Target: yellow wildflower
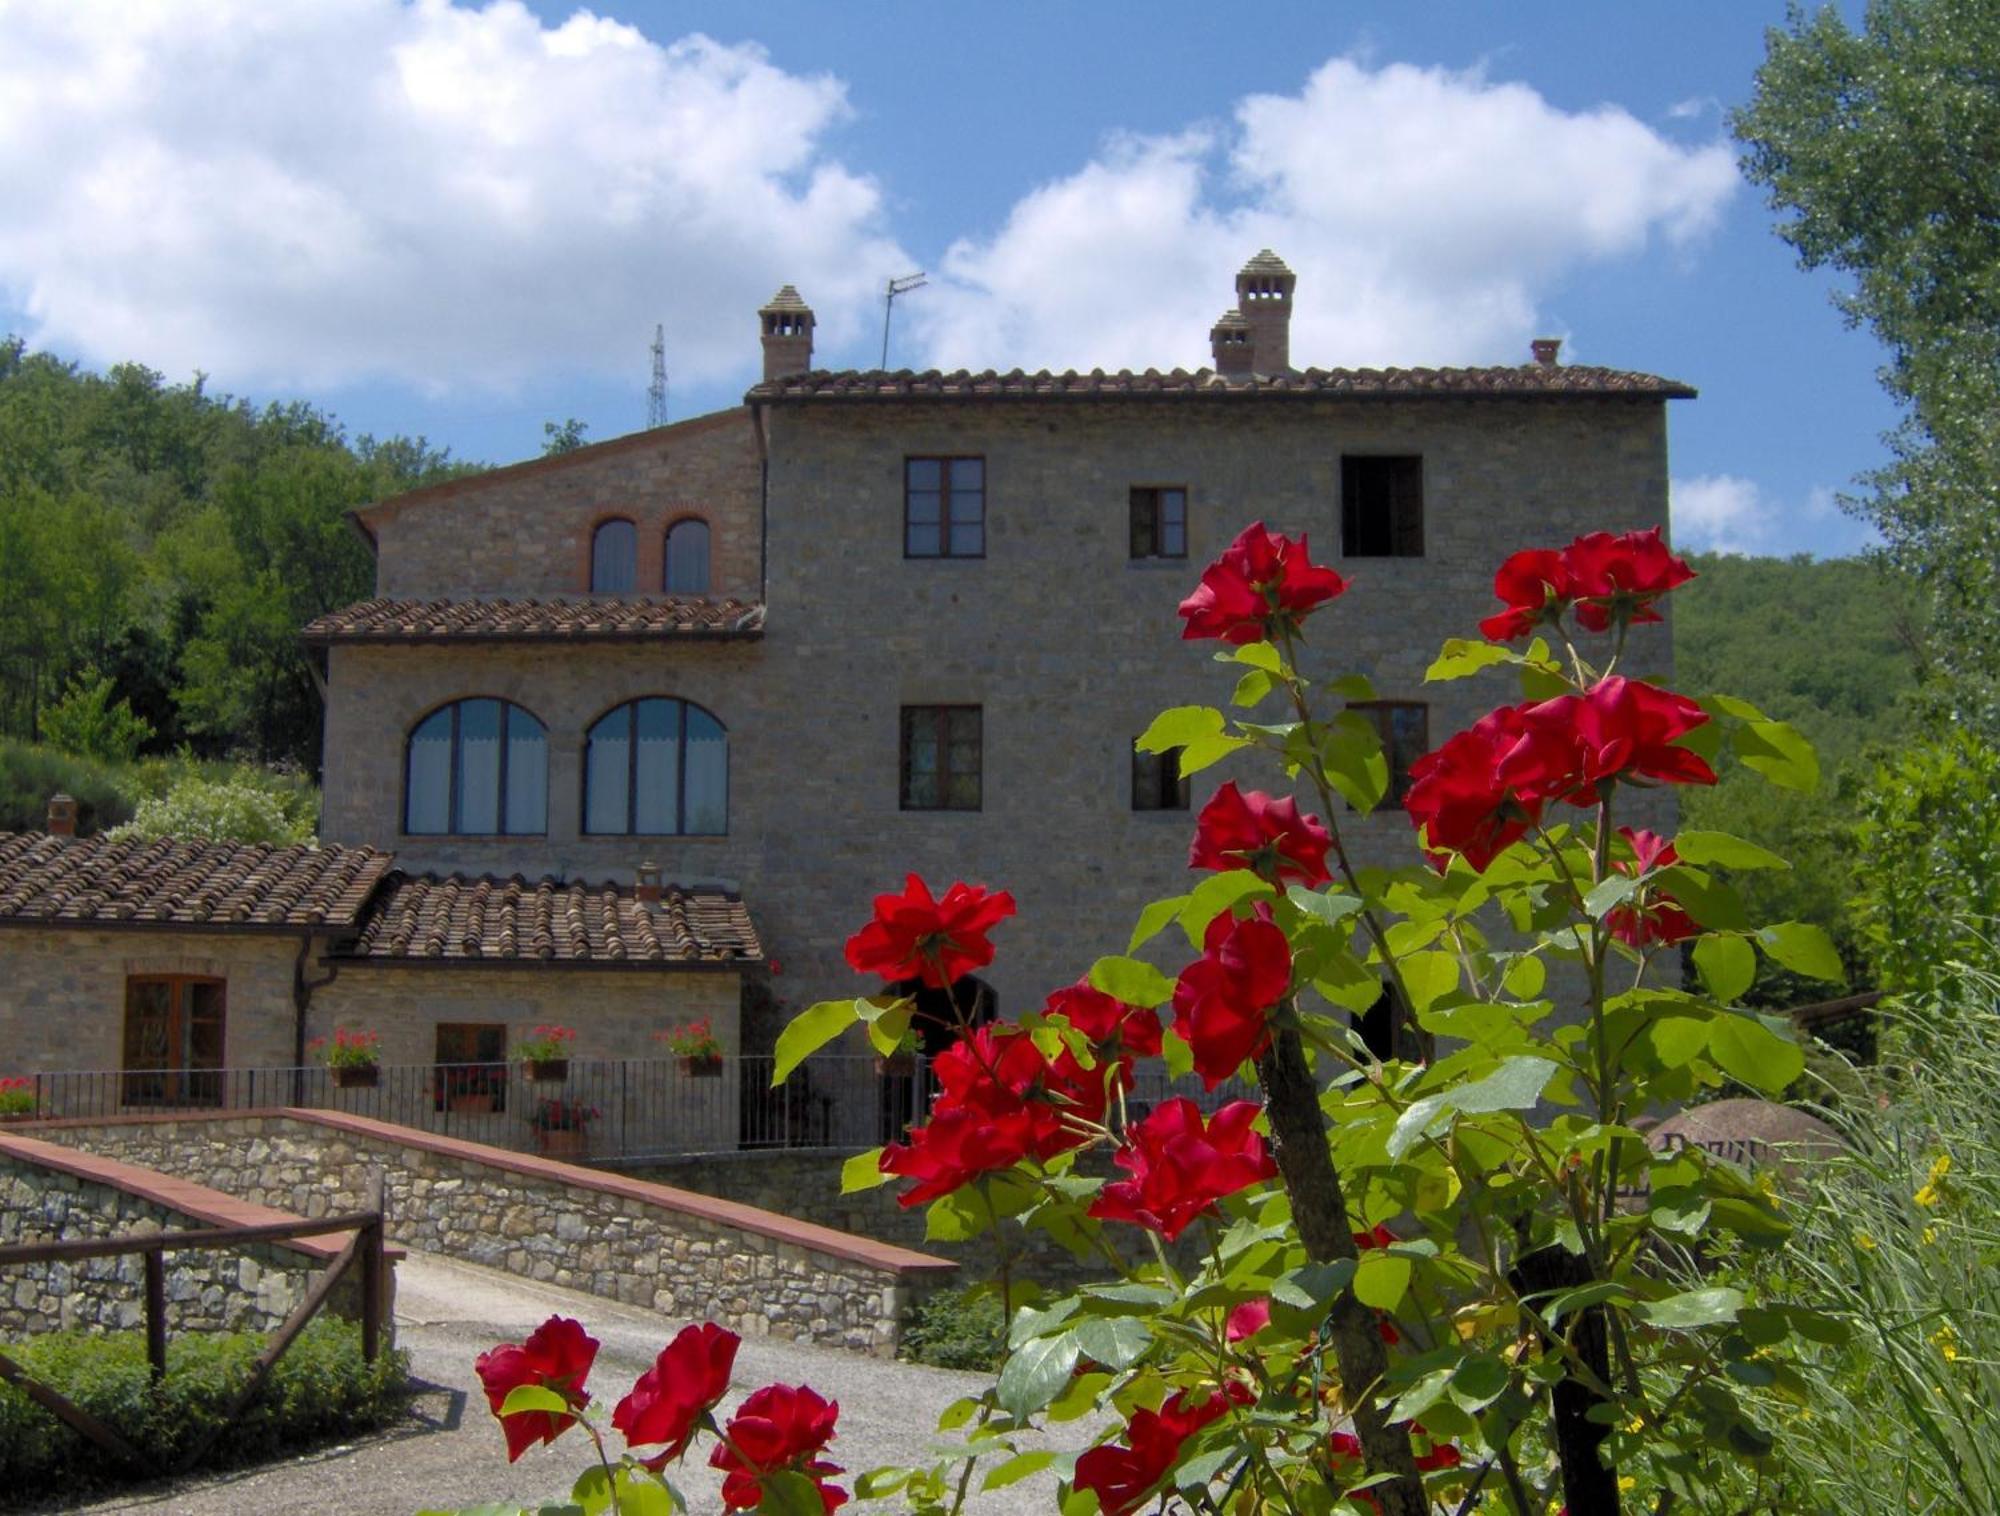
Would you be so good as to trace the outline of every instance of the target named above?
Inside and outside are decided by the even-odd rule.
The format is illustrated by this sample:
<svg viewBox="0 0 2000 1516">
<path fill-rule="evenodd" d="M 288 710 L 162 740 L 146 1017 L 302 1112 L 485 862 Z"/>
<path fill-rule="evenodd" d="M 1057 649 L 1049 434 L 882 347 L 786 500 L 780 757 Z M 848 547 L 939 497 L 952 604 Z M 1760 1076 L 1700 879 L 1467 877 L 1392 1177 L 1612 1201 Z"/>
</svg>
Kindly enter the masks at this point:
<svg viewBox="0 0 2000 1516">
<path fill-rule="evenodd" d="M 1862 1231 L 1857 1231 L 1854 1235 L 1854 1239 L 1858 1246 L 1866 1251 L 1876 1251 L 1877 1244 L 1869 1233 Z"/>
<path fill-rule="evenodd" d="M 1618 1490 L 1622 1493 L 1631 1493 L 1636 1487 L 1637 1479 L 1633 1476 L 1619 1476 L 1617 1483 Z"/>
<path fill-rule="evenodd" d="M 1943 1182 L 1950 1171 L 1952 1164 L 1951 1155 L 1942 1152 L 1932 1163 L 1923 1186 L 1917 1191 L 1913 1199 L 1918 1206 L 1928 1208 L 1937 1206 L 1944 1197 Z"/>
<path fill-rule="evenodd" d="M 1947 1362 L 1955 1362 L 1959 1356 L 1955 1333 L 1949 1323 L 1941 1326 L 1937 1332 L 1933 1334 L 1930 1340 L 1938 1349 Z"/>
<path fill-rule="evenodd" d="M 1922 1235 L 1922 1242 L 1926 1245 L 1934 1245 L 1938 1239 L 1939 1233 L 1937 1227 L 1928 1224 L 1924 1229 Z"/>
</svg>

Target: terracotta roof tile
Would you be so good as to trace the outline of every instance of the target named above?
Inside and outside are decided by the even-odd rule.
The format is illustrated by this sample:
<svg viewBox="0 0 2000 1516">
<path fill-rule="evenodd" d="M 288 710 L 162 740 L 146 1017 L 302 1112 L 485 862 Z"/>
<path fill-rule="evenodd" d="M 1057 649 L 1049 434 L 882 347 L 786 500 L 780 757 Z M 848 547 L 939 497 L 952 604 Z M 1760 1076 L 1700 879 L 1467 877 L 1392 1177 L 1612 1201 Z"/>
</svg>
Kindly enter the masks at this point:
<svg viewBox="0 0 2000 1516">
<path fill-rule="evenodd" d="M 244 929 L 351 928 L 391 862 L 390 856 L 367 847 L 270 846 L 184 839 L 112 840 L 105 837 L 62 839 L 39 833 L 0 833 L 0 923 L 143 927 L 179 926 L 195 930 Z"/>
<path fill-rule="evenodd" d="M 338 951 L 340 957 L 375 961 L 619 966 L 718 965 L 762 958 L 762 947 L 742 899 L 719 889 L 667 885 L 657 906 L 642 905 L 631 887 L 541 879 L 416 875 L 388 873 L 358 937 Z"/>
<path fill-rule="evenodd" d="M 1695 391 L 1681 382 L 1652 375 L 1587 366 L 1530 364 L 1480 368 L 1308 369 L 1276 373 L 1225 375 L 1212 370 L 1051 372 L 817 371 L 765 381 L 747 391 L 746 402 L 905 400 L 1199 398 L 1238 400 L 1264 396 L 1381 399 L 1385 398 L 1489 396 L 1519 398 L 1636 396 L 1666 399 L 1694 397 Z"/>
<path fill-rule="evenodd" d="M 696 597 L 666 597 L 654 599 L 510 600 L 428 601 L 373 599 L 319 616 L 304 628 L 303 637 L 312 644 L 338 641 L 427 642 L 443 639 L 484 642 L 744 638 L 763 635 L 765 606 L 731 599 L 718 600 Z"/>
</svg>

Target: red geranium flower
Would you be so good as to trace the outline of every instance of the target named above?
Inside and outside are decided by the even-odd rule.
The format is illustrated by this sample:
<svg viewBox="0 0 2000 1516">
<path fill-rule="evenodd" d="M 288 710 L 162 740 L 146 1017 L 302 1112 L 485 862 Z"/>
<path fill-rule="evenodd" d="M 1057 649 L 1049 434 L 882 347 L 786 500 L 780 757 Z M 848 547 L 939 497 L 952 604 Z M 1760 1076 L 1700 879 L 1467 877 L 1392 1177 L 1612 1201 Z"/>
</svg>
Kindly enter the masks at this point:
<svg viewBox="0 0 2000 1516">
<path fill-rule="evenodd" d="M 525 1411 L 501 1417 L 501 1409 L 511 1391 L 525 1385 L 541 1386 L 557 1393 L 575 1410 L 582 1410 L 591 1398 L 582 1388 L 600 1345 L 576 1320 L 553 1315 L 520 1344 L 503 1344 L 479 1356 L 474 1365 L 494 1413 L 501 1421 L 511 1463 L 536 1442 L 550 1443 L 573 1423 L 574 1417 L 546 1411 Z"/>
<path fill-rule="evenodd" d="M 1674 943 L 1699 934 L 1700 929 L 1672 895 L 1655 885 L 1641 892 L 1644 898 L 1636 904 L 1620 905 L 1606 914 L 1605 922 L 1615 937 L 1636 948 Z M 1619 830 L 1634 850 L 1632 863 L 1614 862 L 1613 867 L 1620 872 L 1636 877 L 1679 862 L 1674 844 L 1650 831 L 1623 827 Z"/>
<path fill-rule="evenodd" d="M 1179 606 L 1184 640 L 1216 638 L 1239 646 L 1269 639 L 1282 629 L 1295 629 L 1307 613 L 1344 592 L 1348 585 L 1334 570 L 1310 563 L 1305 534 L 1295 542 L 1280 534 L 1269 533 L 1261 522 L 1248 526 L 1202 575 L 1198 588 Z"/>
<path fill-rule="evenodd" d="M 1251 1129 L 1262 1108 L 1251 1101 L 1231 1102 L 1206 1123 L 1192 1100 L 1180 1096 L 1162 1103 L 1148 1118 L 1128 1131 L 1128 1144 L 1117 1152 L 1113 1161 L 1132 1177 L 1106 1184 L 1088 1209 L 1092 1217 L 1135 1223 L 1172 1240 L 1222 1198 L 1275 1175 L 1277 1170 L 1262 1138 Z"/>
<path fill-rule="evenodd" d="M 827 1401 L 809 1387 L 772 1384 L 750 1394 L 727 1424 L 723 1441 L 711 1452 L 710 1465 L 726 1473 L 721 1498 L 726 1509 L 755 1510 L 762 1500 L 762 1478 L 786 1470 L 803 1474 L 815 1483 L 826 1512 L 834 1511 L 848 1499 L 846 1490 L 825 1483 L 826 1477 L 843 1472 L 840 1467 L 817 1457 L 834 1435 L 839 1403 Z"/>
<path fill-rule="evenodd" d="M 1268 1014 L 1290 988 L 1291 957 L 1288 939 L 1272 920 L 1269 906 L 1261 903 L 1255 916 L 1240 920 L 1225 912 L 1212 919 L 1205 933 L 1203 956 L 1185 968 L 1177 980 L 1173 1001 L 1175 1030 L 1192 1048 L 1194 1067 L 1210 1090 L 1235 1074 L 1245 1060 L 1260 1056 L 1270 1042 Z"/>
<path fill-rule="evenodd" d="M 936 901 L 921 877 L 909 873 L 903 894 L 879 894 L 874 901 L 875 918 L 846 942 L 846 961 L 859 972 L 880 974 L 887 981 L 918 977 L 929 988 L 947 988 L 965 973 L 991 963 L 995 953 L 985 934 L 1016 911 L 1014 899 L 1007 891 L 993 892 L 957 881 Z"/>
<path fill-rule="evenodd" d="M 1499 708 L 1411 765 L 1411 786 L 1403 804 L 1414 825 L 1426 828 L 1426 845 L 1441 868 L 1445 851 L 1460 853 L 1475 870 L 1483 872 L 1500 852 L 1527 833 L 1540 819 L 1541 799 L 1519 794 L 1499 778 L 1500 759 L 1514 747 L 1523 730 L 1520 707 Z"/>
<path fill-rule="evenodd" d="M 1573 579 L 1564 555 L 1554 550 L 1534 549 L 1514 553 L 1503 562 L 1494 579 L 1495 593 L 1509 608 L 1479 622 L 1482 634 L 1492 641 L 1509 641 L 1529 634 L 1537 625 L 1557 622 L 1573 596 Z"/>
<path fill-rule="evenodd" d="M 1134 1412 L 1126 1427 L 1125 1444 L 1107 1443 L 1089 1449 L 1077 1458 L 1073 1487 L 1096 1492 L 1102 1516 L 1130 1516 L 1144 1505 L 1149 1495 L 1175 1463 L 1187 1438 L 1225 1413 L 1231 1404 L 1247 1404 L 1254 1398 L 1246 1387 L 1233 1381 L 1223 1389 L 1191 1402 L 1188 1391 L 1177 1391 L 1164 1402 L 1158 1412 L 1142 1409 Z"/>
<path fill-rule="evenodd" d="M 1685 561 L 1669 552 L 1657 527 L 1618 535 L 1602 532 L 1579 537 L 1562 554 L 1572 580 L 1571 592 L 1577 599 L 1576 617 L 1579 624 L 1590 631 L 1602 631 L 1619 622 L 1637 624 L 1663 620 L 1652 604 L 1657 598 L 1696 577 Z"/>
<path fill-rule="evenodd" d="M 1247 868 L 1274 883 L 1290 879 L 1312 888 L 1330 880 L 1325 860 L 1332 839 L 1318 817 L 1301 815 L 1295 797 L 1279 800 L 1261 792 L 1241 793 L 1233 780 L 1221 786 L 1200 813 L 1189 859 L 1190 867 L 1222 871 Z"/>
<path fill-rule="evenodd" d="M 1496 777 L 1519 795 L 1586 806 L 1598 803 L 1601 785 L 1621 779 L 1714 785 L 1716 774 L 1698 754 L 1674 743 L 1710 718 L 1693 700 L 1640 681 L 1611 675 L 1581 695 L 1566 695 L 1519 709 L 1521 733 L 1499 761 Z"/>
<path fill-rule="evenodd" d="M 1086 978 L 1050 994 L 1044 1006 L 1045 1015 L 1060 1016 L 1092 1042 L 1109 1051 L 1147 1057 L 1160 1055 L 1162 1031 L 1158 1013 L 1153 1009 L 1129 1005 L 1091 986 Z"/>
<path fill-rule="evenodd" d="M 726 1392 L 741 1337 L 712 1323 L 687 1326 L 661 1350 L 653 1367 L 640 1376 L 633 1389 L 615 1407 L 611 1425 L 625 1435 L 628 1446 L 666 1444 L 660 1453 L 642 1462 L 655 1472 L 683 1456 L 703 1413 L 712 1409 Z"/>
</svg>

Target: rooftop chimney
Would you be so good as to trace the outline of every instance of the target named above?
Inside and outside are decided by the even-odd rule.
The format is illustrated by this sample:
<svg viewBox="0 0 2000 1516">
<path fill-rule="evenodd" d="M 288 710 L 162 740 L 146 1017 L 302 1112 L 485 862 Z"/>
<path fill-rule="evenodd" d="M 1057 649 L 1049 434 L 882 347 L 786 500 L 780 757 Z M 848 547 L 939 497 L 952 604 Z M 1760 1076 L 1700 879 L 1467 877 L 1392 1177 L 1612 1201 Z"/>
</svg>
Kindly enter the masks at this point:
<svg viewBox="0 0 2000 1516">
<path fill-rule="evenodd" d="M 1274 373 L 1290 371 L 1289 326 L 1296 276 L 1270 249 L 1263 249 L 1236 276 L 1237 306 L 1249 328 L 1252 371 L 1259 373 Z"/>
<path fill-rule="evenodd" d="M 1561 346 L 1561 339 L 1551 338 L 1536 338 L 1531 341 L 1531 347 L 1534 363 L 1539 366 L 1550 367 L 1557 366 L 1559 353 Z"/>
<path fill-rule="evenodd" d="M 77 802 L 66 793 L 58 792 L 50 797 L 47 807 L 46 828 L 49 835 L 59 837 L 74 837 L 76 828 Z"/>
<path fill-rule="evenodd" d="M 812 366 L 812 333 L 815 322 L 813 313 L 793 286 L 785 284 L 759 312 L 764 360 L 763 378 L 767 382 L 809 372 Z"/>
<path fill-rule="evenodd" d="M 1223 314 L 1214 325 L 1210 333 L 1214 369 L 1219 375 L 1247 375 L 1253 371 L 1253 358 L 1250 325 L 1239 310 L 1231 309 Z"/>
<path fill-rule="evenodd" d="M 640 906 L 657 907 L 662 899 L 661 871 L 658 864 L 649 860 L 640 863 L 637 867 L 635 897 Z"/>
</svg>

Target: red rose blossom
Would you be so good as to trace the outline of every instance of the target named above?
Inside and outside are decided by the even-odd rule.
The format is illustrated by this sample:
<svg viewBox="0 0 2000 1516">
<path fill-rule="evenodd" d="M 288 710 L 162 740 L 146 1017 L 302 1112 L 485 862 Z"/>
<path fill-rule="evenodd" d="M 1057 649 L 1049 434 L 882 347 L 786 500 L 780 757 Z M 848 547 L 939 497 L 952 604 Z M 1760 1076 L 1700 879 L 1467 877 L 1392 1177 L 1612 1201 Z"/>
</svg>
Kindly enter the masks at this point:
<svg viewBox="0 0 2000 1516">
<path fill-rule="evenodd" d="M 1576 620 L 1587 630 L 1600 632 L 1619 622 L 1638 624 L 1663 620 L 1652 604 L 1657 598 L 1696 577 L 1685 561 L 1669 552 L 1657 527 L 1618 535 L 1600 532 L 1578 537 L 1563 553 L 1564 560 L 1572 579 L 1572 593 L 1577 597 Z"/>
<path fill-rule="evenodd" d="M 492 1413 L 501 1420 L 510 1463 L 537 1442 L 550 1443 L 573 1423 L 574 1417 L 547 1411 L 523 1411 L 503 1416 L 500 1411 L 511 1391 L 522 1386 L 540 1386 L 558 1393 L 573 1410 L 581 1410 L 591 1400 L 583 1386 L 600 1345 L 576 1320 L 552 1315 L 521 1344 L 503 1344 L 479 1356 L 474 1366 L 487 1395 Z"/>
<path fill-rule="evenodd" d="M 1273 884 L 1290 879 L 1311 888 L 1330 881 L 1325 859 L 1332 839 L 1318 817 L 1301 815 L 1295 797 L 1276 799 L 1261 792 L 1241 793 L 1233 780 L 1222 785 L 1200 812 L 1188 866 L 1218 871 L 1249 868 Z"/>
<path fill-rule="evenodd" d="M 1184 621 L 1183 640 L 1216 638 L 1237 646 L 1268 640 L 1283 630 L 1295 630 L 1306 614 L 1344 592 L 1348 585 L 1334 570 L 1309 562 L 1307 539 L 1303 533 L 1296 542 L 1282 535 L 1269 533 L 1261 522 L 1248 526 L 1202 575 L 1199 586 L 1178 608 Z"/>
<path fill-rule="evenodd" d="M 1225 1329 L 1226 1340 L 1231 1343 L 1247 1340 L 1265 1328 L 1271 1320 L 1271 1302 L 1267 1297 L 1242 1303 L 1233 1309 L 1226 1318 Z"/>
<path fill-rule="evenodd" d="M 1672 895 L 1657 886 L 1649 886 L 1638 904 L 1627 903 L 1612 909 L 1605 917 L 1606 924 L 1616 938 L 1635 948 L 1670 944 L 1698 935 L 1701 930 Z M 1614 862 L 1613 868 L 1634 878 L 1679 862 L 1674 844 L 1650 831 L 1621 826 L 1619 830 L 1634 850 L 1632 863 Z"/>
<path fill-rule="evenodd" d="M 1052 993 L 1045 1002 L 1044 1014 L 1063 1017 L 1067 1023 L 1103 1049 L 1145 1057 L 1160 1055 L 1162 1031 L 1158 1013 L 1153 1009 L 1129 1005 L 1091 986 L 1086 978 Z"/>
<path fill-rule="evenodd" d="M 763 1500 L 762 1479 L 781 1470 L 802 1473 L 814 1483 L 827 1513 L 847 1502 L 847 1491 L 824 1481 L 844 1470 L 817 1457 L 834 1435 L 839 1403 L 829 1402 L 808 1387 L 773 1384 L 751 1393 L 726 1424 L 724 1438 L 711 1453 L 710 1465 L 726 1474 L 721 1495 L 726 1509 L 755 1510 Z"/>
<path fill-rule="evenodd" d="M 1475 870 L 1483 872 L 1500 852 L 1527 833 L 1540 819 L 1541 799 L 1518 794 L 1498 777 L 1500 760 L 1516 744 L 1523 730 L 1519 706 L 1498 709 L 1410 765 L 1411 784 L 1403 804 L 1413 823 L 1423 828 L 1433 861 L 1441 866 L 1444 852 L 1459 852 Z"/>
<path fill-rule="evenodd" d="M 900 1207 L 911 1208 L 953 1192 L 983 1174 L 1012 1168 L 1034 1147 L 1036 1127 L 1025 1108 L 1000 1117 L 967 1107 L 936 1111 L 928 1122 L 909 1131 L 909 1142 L 886 1144 L 878 1161 L 880 1172 L 918 1181 L 898 1198 Z"/>
<path fill-rule="evenodd" d="M 1270 1042 L 1268 1014 L 1290 988 L 1291 957 L 1288 939 L 1272 920 L 1269 905 L 1260 903 L 1254 916 L 1240 920 L 1225 912 L 1212 919 L 1205 933 L 1203 956 L 1185 968 L 1177 980 L 1173 1000 L 1175 1031 L 1192 1049 L 1194 1066 L 1209 1089 L 1234 1076 L 1244 1061 L 1261 1055 Z"/>
<path fill-rule="evenodd" d="M 1529 634 L 1537 625 L 1556 623 L 1573 596 L 1573 578 L 1563 554 L 1554 550 L 1538 549 L 1516 552 L 1504 561 L 1495 577 L 1494 592 L 1509 608 L 1479 622 L 1481 633 L 1491 641 L 1510 641 Z"/>
<path fill-rule="evenodd" d="M 1175 1391 L 1156 1412 L 1143 1409 L 1134 1412 L 1125 1429 L 1125 1444 L 1103 1443 L 1084 1452 L 1078 1459 L 1072 1486 L 1096 1492 L 1102 1516 L 1130 1516 L 1146 1504 L 1149 1495 L 1178 1460 L 1181 1447 L 1190 1436 L 1222 1416 L 1232 1404 L 1247 1404 L 1254 1398 L 1247 1387 L 1233 1381 L 1224 1389 L 1191 1399 L 1188 1391 Z"/>
<path fill-rule="evenodd" d="M 1613 676 L 1601 680 L 1583 695 L 1565 695 L 1517 710 L 1522 731 L 1497 764 L 1497 778 L 1520 795 L 1586 806 L 1598 803 L 1601 785 L 1621 779 L 1675 783 L 1715 784 L 1716 774 L 1698 754 L 1674 743 L 1710 718 L 1693 700 L 1644 682 Z"/>
<path fill-rule="evenodd" d="M 890 981 L 915 977 L 931 988 L 946 989 L 965 973 L 991 963 L 995 954 L 985 934 L 1016 911 L 1014 899 L 1007 891 L 993 892 L 957 881 L 936 901 L 921 877 L 909 873 L 903 894 L 879 894 L 874 901 L 875 917 L 846 943 L 846 959 L 857 972 L 875 973 Z"/>
<path fill-rule="evenodd" d="M 613 1411 L 612 1426 L 624 1434 L 628 1446 L 666 1444 L 661 1453 L 640 1462 L 655 1472 L 684 1455 L 701 1416 L 715 1406 L 726 1392 L 741 1337 L 712 1323 L 687 1326 L 661 1350 L 653 1367 L 646 1371 Z"/>
<path fill-rule="evenodd" d="M 1157 1232 L 1171 1242 L 1220 1199 L 1277 1174 L 1276 1167 L 1261 1136 L 1251 1129 L 1262 1108 L 1251 1101 L 1236 1101 L 1222 1107 L 1207 1124 L 1191 1099 L 1179 1097 L 1163 1102 L 1151 1115 L 1128 1131 L 1128 1143 L 1114 1155 L 1114 1162 L 1132 1177 L 1105 1184 L 1087 1212 L 1098 1219 L 1126 1221 Z"/>
</svg>

